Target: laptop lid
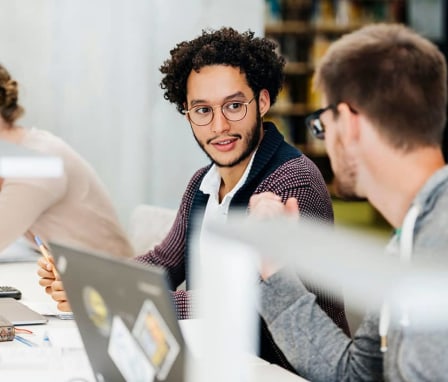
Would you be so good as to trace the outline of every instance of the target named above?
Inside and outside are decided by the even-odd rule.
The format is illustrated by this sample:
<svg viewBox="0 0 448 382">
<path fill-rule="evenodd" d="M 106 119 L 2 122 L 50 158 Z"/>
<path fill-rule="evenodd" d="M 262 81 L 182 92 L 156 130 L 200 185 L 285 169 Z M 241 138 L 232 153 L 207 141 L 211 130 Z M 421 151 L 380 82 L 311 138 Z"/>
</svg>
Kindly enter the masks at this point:
<svg viewBox="0 0 448 382">
<path fill-rule="evenodd" d="M 164 271 L 160 268 L 144 266 L 127 259 L 118 258 L 68 247 L 57 243 L 50 243 L 50 247 L 60 274 L 93 371 L 98 382 L 103 381 L 159 381 L 176 382 L 185 380 L 185 345 L 175 312 Z"/>
<path fill-rule="evenodd" d="M 0 298 L 0 316 L 2 316 L 10 322 L 15 326 L 25 325 L 44 324 L 47 322 L 47 318 L 35 311 L 31 309 L 27 306 L 13 298 Z"/>
</svg>

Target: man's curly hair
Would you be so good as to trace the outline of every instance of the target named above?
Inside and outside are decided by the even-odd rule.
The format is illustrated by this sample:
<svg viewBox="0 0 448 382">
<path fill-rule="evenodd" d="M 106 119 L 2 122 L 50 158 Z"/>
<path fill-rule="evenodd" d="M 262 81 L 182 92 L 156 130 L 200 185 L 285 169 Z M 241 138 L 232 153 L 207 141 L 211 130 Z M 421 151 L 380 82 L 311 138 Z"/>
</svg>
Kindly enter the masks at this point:
<svg viewBox="0 0 448 382">
<path fill-rule="evenodd" d="M 241 33 L 229 27 L 224 27 L 219 30 L 203 30 L 201 35 L 193 40 L 180 42 L 170 51 L 171 59 L 166 60 L 160 68 L 161 73 L 165 75 L 160 84 L 161 88 L 165 90 L 164 98 L 171 102 L 176 104 L 178 111 L 183 114 L 184 105 L 186 101 L 187 79 L 192 70 L 199 71 L 202 67 L 210 65 L 226 65 L 238 68 L 245 74 L 250 87 L 256 95 L 263 89 L 267 89 L 270 96 L 271 104 L 274 104 L 278 94 L 283 84 L 284 76 L 283 70 L 286 60 L 276 52 L 277 44 L 265 38 L 254 37 L 254 32 L 249 30 Z"/>
</svg>

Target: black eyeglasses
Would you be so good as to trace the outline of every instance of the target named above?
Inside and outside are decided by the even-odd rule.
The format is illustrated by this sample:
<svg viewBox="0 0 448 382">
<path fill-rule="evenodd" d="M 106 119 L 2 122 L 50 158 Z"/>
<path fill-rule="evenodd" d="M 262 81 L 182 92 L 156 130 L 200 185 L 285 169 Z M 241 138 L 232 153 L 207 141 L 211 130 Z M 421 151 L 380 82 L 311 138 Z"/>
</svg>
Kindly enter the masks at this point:
<svg viewBox="0 0 448 382">
<path fill-rule="evenodd" d="M 224 117 L 229 121 L 235 122 L 244 119 L 247 113 L 247 107 L 256 97 L 255 95 L 252 99 L 247 102 L 236 101 L 236 100 L 229 101 L 221 105 L 217 105 L 213 106 L 209 105 L 197 105 L 188 110 L 184 110 L 184 113 L 188 114 L 189 120 L 194 124 L 198 126 L 205 126 L 211 123 L 214 117 L 214 109 L 219 107 Z"/>
<path fill-rule="evenodd" d="M 320 139 L 325 139 L 325 126 L 320 118 L 321 114 L 330 109 L 336 110 L 337 106 L 342 102 L 335 104 L 331 104 L 324 108 L 319 109 L 316 111 L 308 115 L 305 119 L 305 123 L 312 133 L 315 138 Z M 358 114 L 358 111 L 349 104 L 344 102 L 348 107 L 352 114 Z"/>
<path fill-rule="evenodd" d="M 332 104 L 331 104 L 327 106 L 327 107 L 319 109 L 316 111 L 308 115 L 305 119 L 305 123 L 307 127 L 311 132 L 315 138 L 320 139 L 325 139 L 325 127 L 323 123 L 320 119 L 321 114 L 330 109 L 334 109 L 336 107 Z"/>
</svg>

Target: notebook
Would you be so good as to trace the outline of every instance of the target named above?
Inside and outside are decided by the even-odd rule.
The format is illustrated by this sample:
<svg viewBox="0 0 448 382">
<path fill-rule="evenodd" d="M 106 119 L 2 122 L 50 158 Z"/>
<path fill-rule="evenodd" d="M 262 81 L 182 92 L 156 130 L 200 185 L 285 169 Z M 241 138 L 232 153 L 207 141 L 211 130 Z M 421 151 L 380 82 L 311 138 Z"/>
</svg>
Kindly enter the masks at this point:
<svg viewBox="0 0 448 382">
<path fill-rule="evenodd" d="M 48 321 L 44 316 L 33 310 L 28 307 L 22 303 L 13 298 L 0 298 L 0 316 L 2 316 L 14 325 L 16 326 L 25 325 L 44 324 Z"/>
<path fill-rule="evenodd" d="M 72 248 L 56 243 L 50 243 L 50 247 L 63 283 L 91 365 L 97 381 L 152 381 L 181 382 L 185 380 L 185 369 L 186 349 L 169 291 L 165 273 L 159 268 L 140 265 L 128 259 L 123 259 Z"/>
</svg>

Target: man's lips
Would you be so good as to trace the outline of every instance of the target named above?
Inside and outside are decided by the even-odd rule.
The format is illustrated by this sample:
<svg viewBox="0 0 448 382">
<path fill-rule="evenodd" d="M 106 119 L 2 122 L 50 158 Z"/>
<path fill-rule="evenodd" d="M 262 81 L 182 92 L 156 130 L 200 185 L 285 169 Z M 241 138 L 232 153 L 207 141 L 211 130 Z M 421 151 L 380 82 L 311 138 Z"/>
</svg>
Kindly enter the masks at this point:
<svg viewBox="0 0 448 382">
<path fill-rule="evenodd" d="M 216 149 L 222 152 L 226 152 L 232 150 L 235 146 L 238 139 L 237 137 L 230 137 L 225 139 L 213 140 L 210 144 Z"/>
<path fill-rule="evenodd" d="M 237 140 L 235 139 L 237 138 L 231 138 L 233 139 L 228 139 L 215 142 L 211 143 L 214 145 L 219 145 L 219 146 L 223 145 L 227 145 L 232 143 Z"/>
<path fill-rule="evenodd" d="M 225 145 L 233 142 L 237 140 L 243 138 L 239 135 L 234 135 L 232 136 L 221 137 L 219 138 L 217 137 L 209 139 L 207 142 L 208 144 L 215 145 Z"/>
</svg>

